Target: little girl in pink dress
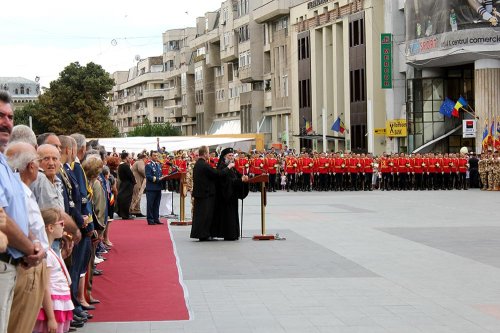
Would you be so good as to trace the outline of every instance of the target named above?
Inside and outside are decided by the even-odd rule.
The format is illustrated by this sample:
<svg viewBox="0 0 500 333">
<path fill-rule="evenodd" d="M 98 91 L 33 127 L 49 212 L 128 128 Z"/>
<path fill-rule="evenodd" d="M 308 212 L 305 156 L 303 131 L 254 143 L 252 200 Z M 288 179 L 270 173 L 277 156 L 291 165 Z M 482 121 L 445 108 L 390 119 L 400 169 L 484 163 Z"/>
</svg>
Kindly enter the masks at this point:
<svg viewBox="0 0 500 333">
<path fill-rule="evenodd" d="M 73 317 L 72 311 L 74 306 L 71 300 L 70 289 L 71 280 L 68 271 L 64 262 L 60 255 L 50 248 L 47 253 L 47 265 L 49 277 L 48 281 L 48 285 L 38 317 L 33 332 L 36 333 L 65 333 L 69 331 L 70 323 Z M 64 222 L 58 209 L 50 208 L 41 211 L 44 221 L 49 242 L 52 246 L 53 240 L 63 237 Z"/>
</svg>

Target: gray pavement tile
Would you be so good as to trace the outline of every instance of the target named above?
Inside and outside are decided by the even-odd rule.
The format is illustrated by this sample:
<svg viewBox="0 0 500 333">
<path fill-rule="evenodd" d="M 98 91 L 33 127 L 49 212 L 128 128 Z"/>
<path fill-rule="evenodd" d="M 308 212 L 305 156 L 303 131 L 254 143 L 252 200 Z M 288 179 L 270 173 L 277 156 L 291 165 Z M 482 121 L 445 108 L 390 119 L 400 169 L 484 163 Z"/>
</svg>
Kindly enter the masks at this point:
<svg viewBox="0 0 500 333">
<path fill-rule="evenodd" d="M 280 233 L 287 235 L 287 241 L 263 242 L 258 242 L 246 239 L 235 242 L 216 241 L 200 243 L 189 240 L 189 230 L 175 230 L 176 245 L 182 267 L 184 279 L 188 280 L 229 279 L 258 279 L 336 277 L 372 277 L 376 275 L 353 262 L 305 238 L 290 230 L 285 230 Z"/>
<path fill-rule="evenodd" d="M 400 237 L 401 237 L 461 256 L 500 268 L 500 232 L 500 227 L 488 226 L 472 226 L 468 227 L 451 227 L 419 228 L 415 227 L 411 228 L 384 228 L 378 229 Z"/>
</svg>

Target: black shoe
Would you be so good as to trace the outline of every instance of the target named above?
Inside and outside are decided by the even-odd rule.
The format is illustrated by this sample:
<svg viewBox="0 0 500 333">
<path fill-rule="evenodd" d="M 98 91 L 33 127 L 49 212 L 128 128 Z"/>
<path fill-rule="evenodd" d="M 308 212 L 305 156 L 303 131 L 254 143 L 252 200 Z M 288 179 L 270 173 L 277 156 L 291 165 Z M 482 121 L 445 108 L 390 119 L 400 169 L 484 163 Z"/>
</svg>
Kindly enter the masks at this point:
<svg viewBox="0 0 500 333">
<path fill-rule="evenodd" d="M 78 328 L 82 328 L 84 325 L 84 323 L 79 321 L 71 321 L 70 323 L 70 327 Z"/>
<path fill-rule="evenodd" d="M 135 216 L 134 215 L 130 215 L 128 216 L 122 217 L 122 220 L 130 220 L 135 218 Z"/>
<path fill-rule="evenodd" d="M 154 222 L 149 222 L 149 220 L 147 224 L 150 225 L 156 225 L 156 223 Z"/>
<path fill-rule="evenodd" d="M 89 304 L 98 304 L 101 302 L 99 300 L 95 299 L 91 299 L 89 302 Z"/>
<path fill-rule="evenodd" d="M 75 315 L 73 315 L 73 320 L 76 322 L 80 322 L 84 323 L 89 319 L 85 318 Z"/>
<path fill-rule="evenodd" d="M 200 243 L 201 242 L 209 241 L 212 240 L 208 237 L 204 237 L 206 238 L 199 238 Z"/>
<path fill-rule="evenodd" d="M 140 218 L 147 217 L 141 213 L 135 213 L 135 215 L 134 213 L 135 217 L 142 217 Z"/>
<path fill-rule="evenodd" d="M 158 220 L 159 221 L 154 221 L 155 224 L 159 225 L 164 224 L 164 223 Z"/>
<path fill-rule="evenodd" d="M 95 306 L 93 305 L 86 306 L 82 305 L 82 309 L 85 310 L 95 310 Z M 96 275 L 100 275 L 102 274 L 102 271 L 94 270 L 94 274 L 95 276 L 97 271 L 99 274 Z M 93 316 L 90 314 L 88 314 L 88 318 L 91 319 Z"/>
</svg>

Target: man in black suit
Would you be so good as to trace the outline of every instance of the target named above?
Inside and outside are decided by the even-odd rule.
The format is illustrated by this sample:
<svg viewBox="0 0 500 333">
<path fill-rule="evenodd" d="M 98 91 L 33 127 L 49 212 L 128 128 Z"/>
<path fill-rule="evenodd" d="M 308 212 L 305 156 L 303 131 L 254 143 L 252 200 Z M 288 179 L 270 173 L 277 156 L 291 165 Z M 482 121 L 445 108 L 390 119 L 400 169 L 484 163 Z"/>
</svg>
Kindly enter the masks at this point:
<svg viewBox="0 0 500 333">
<path fill-rule="evenodd" d="M 120 156 L 122 161 L 118 168 L 118 176 L 120 181 L 117 199 L 118 215 L 123 219 L 130 219 L 136 217 L 129 214 L 132 199 L 134 186 L 136 182 L 132 171 L 130 165 L 130 161 L 129 154 L 124 151 Z"/>
<path fill-rule="evenodd" d="M 208 162 L 209 154 L 208 146 L 203 146 L 199 148 L 199 157 L 193 169 L 193 190 L 192 195 L 195 201 L 193 216 L 192 227 L 190 237 L 197 238 L 201 241 L 209 240 L 211 236 L 210 232 L 215 210 L 216 180 L 228 174 L 229 170 L 234 167 L 234 163 L 229 164 L 221 170 L 212 168 Z"/>
</svg>

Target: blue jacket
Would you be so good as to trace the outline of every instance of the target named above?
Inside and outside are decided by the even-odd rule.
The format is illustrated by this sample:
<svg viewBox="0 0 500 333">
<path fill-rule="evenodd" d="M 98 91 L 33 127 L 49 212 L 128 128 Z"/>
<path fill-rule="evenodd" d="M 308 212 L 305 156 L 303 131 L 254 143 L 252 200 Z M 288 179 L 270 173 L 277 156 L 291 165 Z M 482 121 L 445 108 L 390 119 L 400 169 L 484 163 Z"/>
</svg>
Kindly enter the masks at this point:
<svg viewBox="0 0 500 333">
<path fill-rule="evenodd" d="M 145 166 L 146 184 L 145 190 L 148 191 L 161 191 L 163 187 L 163 181 L 159 180 L 162 176 L 162 171 L 161 164 L 156 162 L 151 161 Z"/>
</svg>

